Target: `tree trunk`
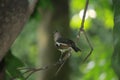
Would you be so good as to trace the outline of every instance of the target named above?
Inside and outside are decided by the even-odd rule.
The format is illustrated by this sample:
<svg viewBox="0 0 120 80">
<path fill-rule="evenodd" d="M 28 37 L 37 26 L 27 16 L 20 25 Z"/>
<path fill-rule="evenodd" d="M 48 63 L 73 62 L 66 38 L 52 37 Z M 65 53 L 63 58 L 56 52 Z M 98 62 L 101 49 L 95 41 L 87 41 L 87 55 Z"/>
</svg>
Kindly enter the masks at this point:
<svg viewBox="0 0 120 80">
<path fill-rule="evenodd" d="M 113 32 L 114 46 L 114 51 L 112 59 L 112 63 L 114 70 L 118 76 L 119 78 L 119 80 L 120 80 L 120 3 L 119 5 L 120 1 L 120 0 L 113 0 L 114 12 L 114 28 Z"/>
<path fill-rule="evenodd" d="M 34 0 L 33 3 L 29 4 L 28 0 L 0 0 L 0 80 L 5 80 L 3 79 L 5 70 L 4 71 L 5 67 L 5 65 L 4 67 L 5 63 L 3 61 L 4 56 L 8 53 L 7 52 L 14 41 L 18 35 L 21 31 L 28 19 L 32 12 L 37 1 L 38 0 Z"/>
<path fill-rule="evenodd" d="M 60 53 L 56 48 L 54 44 L 53 36 L 53 32 L 57 30 L 61 32 L 64 37 L 69 37 L 70 30 L 69 25 L 69 13 L 68 0 L 52 0 L 52 5 L 53 3 L 54 10 L 53 12 L 49 11 L 44 13 L 44 15 L 43 19 L 40 24 L 40 27 L 38 31 L 38 35 L 39 39 L 38 39 L 40 51 L 40 56 L 38 57 L 42 58 L 38 61 L 40 61 L 39 64 L 41 63 L 42 66 L 49 64 L 52 64 L 58 61 Z M 54 76 L 56 71 L 57 71 L 58 66 L 48 69 L 50 70 L 39 72 L 41 73 L 38 78 L 37 80 L 69 80 L 70 68 L 68 62 L 70 61 L 67 61 L 60 71 L 57 76 Z M 43 56 L 44 55 L 46 56 Z"/>
<path fill-rule="evenodd" d="M 25 24 L 32 12 L 37 1 L 38 0 L 34 0 L 32 4 L 31 2 L 30 6 L 28 0 L 0 0 L 0 62 L 5 55 L 8 50 L 18 35 L 21 31 Z"/>
<path fill-rule="evenodd" d="M 28 1 L 26 0 L 19 0 L 21 1 L 13 0 L 0 0 L 0 62 L 2 59 L 5 55 L 5 54 L 15 39 L 16 37 L 19 33 L 23 27 L 23 23 L 24 24 L 26 20 L 26 16 L 25 14 L 27 13 L 28 7 Z"/>
</svg>

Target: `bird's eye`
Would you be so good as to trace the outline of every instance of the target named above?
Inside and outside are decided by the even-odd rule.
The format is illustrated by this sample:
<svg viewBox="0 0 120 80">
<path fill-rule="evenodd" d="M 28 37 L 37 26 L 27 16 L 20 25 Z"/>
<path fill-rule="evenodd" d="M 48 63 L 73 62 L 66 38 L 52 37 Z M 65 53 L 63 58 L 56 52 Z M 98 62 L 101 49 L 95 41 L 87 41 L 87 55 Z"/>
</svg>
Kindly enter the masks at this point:
<svg viewBox="0 0 120 80">
<path fill-rule="evenodd" d="M 56 44 L 57 47 L 60 45 Z"/>
</svg>

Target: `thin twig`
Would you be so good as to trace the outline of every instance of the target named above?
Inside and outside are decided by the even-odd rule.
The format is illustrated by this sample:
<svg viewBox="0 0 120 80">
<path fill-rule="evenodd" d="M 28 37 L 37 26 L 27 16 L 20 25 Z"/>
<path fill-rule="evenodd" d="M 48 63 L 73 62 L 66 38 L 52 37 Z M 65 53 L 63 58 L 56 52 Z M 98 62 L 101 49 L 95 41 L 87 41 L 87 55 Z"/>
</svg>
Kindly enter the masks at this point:
<svg viewBox="0 0 120 80">
<path fill-rule="evenodd" d="M 86 61 L 88 57 L 92 54 L 93 48 L 89 40 L 85 31 L 83 29 L 83 33 L 87 41 L 90 48 L 90 51 L 83 61 L 84 63 Z"/>
<path fill-rule="evenodd" d="M 89 0 L 86 0 L 85 8 L 84 11 L 81 24 L 77 37 L 78 39 L 79 40 L 81 32 L 82 31 L 84 30 L 84 26 L 85 18 L 88 6 L 89 2 Z"/>
<path fill-rule="evenodd" d="M 17 68 L 20 70 L 27 70 L 23 73 L 22 74 L 24 75 L 28 73 L 28 74 L 25 78 L 25 80 L 26 80 L 34 73 L 39 71 L 44 70 L 55 67 L 55 66 L 60 65 L 61 65 L 58 69 L 55 75 L 57 75 L 57 74 L 60 70 L 66 61 L 70 56 L 70 51 L 65 52 L 67 53 L 63 53 L 66 54 L 63 58 L 62 61 L 57 61 L 56 63 L 48 65 L 44 67 L 38 68 Z"/>
<path fill-rule="evenodd" d="M 25 77 L 25 80 L 27 80 L 34 72 L 33 70 L 31 73 L 26 76 L 28 77 Z"/>
<path fill-rule="evenodd" d="M 55 74 L 55 76 L 56 76 L 63 66 L 66 61 L 66 59 L 60 66 Z"/>
<path fill-rule="evenodd" d="M 84 63 L 91 54 L 93 50 L 93 48 L 90 42 L 84 29 L 84 25 L 85 19 L 86 14 L 89 2 L 89 0 L 86 0 L 86 3 L 83 15 L 82 19 L 81 26 L 78 33 L 77 38 L 79 41 L 81 33 L 83 33 L 87 42 L 88 42 L 88 44 L 91 50 L 90 51 L 83 61 Z"/>
<path fill-rule="evenodd" d="M 59 61 L 58 61 L 55 63 L 50 65 L 44 66 L 46 67 L 36 68 L 18 68 L 18 70 L 27 70 L 23 73 L 22 74 L 24 75 L 28 73 L 28 74 L 25 78 L 25 80 L 26 80 L 34 73 L 42 70 L 46 70 L 50 68 L 54 67 L 60 64 L 64 64 Z"/>
<path fill-rule="evenodd" d="M 86 3 L 83 15 L 81 24 L 81 28 L 79 29 L 84 29 L 84 26 L 85 18 L 88 6 L 89 0 L 87 0 Z"/>
<path fill-rule="evenodd" d="M 55 74 L 55 76 L 56 76 L 63 66 L 70 56 L 71 54 L 71 50 L 69 51 L 67 51 L 64 53 L 65 55 L 62 59 L 63 62 L 62 63 Z"/>
</svg>

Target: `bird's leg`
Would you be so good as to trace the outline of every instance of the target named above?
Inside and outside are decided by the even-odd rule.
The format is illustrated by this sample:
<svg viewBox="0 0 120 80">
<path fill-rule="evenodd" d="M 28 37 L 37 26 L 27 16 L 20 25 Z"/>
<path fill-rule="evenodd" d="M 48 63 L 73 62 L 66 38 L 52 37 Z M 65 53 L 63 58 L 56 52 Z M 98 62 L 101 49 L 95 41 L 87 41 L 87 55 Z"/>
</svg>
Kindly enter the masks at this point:
<svg viewBox="0 0 120 80">
<path fill-rule="evenodd" d="M 64 61 L 66 60 L 70 57 L 71 53 L 70 55 L 71 51 L 67 51 L 63 54 L 65 54 L 63 58 L 61 59 Z"/>
<path fill-rule="evenodd" d="M 63 58 L 61 58 L 61 62 L 60 60 L 61 64 L 56 73 L 54 74 L 57 75 L 58 73 L 59 72 L 66 61 L 70 56 L 71 51 L 67 51 L 64 53 L 62 54 L 65 54 Z"/>
<path fill-rule="evenodd" d="M 59 59 L 59 62 L 62 62 L 62 58 L 64 53 L 62 51 Z"/>
</svg>

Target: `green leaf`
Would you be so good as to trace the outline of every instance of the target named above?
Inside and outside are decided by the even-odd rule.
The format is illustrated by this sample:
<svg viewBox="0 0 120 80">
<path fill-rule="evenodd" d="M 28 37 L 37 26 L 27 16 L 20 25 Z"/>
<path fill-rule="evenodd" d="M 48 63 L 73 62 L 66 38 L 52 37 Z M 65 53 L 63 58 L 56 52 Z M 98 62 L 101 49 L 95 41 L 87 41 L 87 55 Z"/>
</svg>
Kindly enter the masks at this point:
<svg viewBox="0 0 120 80">
<path fill-rule="evenodd" d="M 15 80 L 18 80 L 19 77 L 20 79 L 21 80 L 25 79 L 24 78 L 20 71 L 16 69 L 19 67 L 23 67 L 25 65 L 21 62 L 23 61 L 21 61 L 16 57 L 13 55 L 12 54 L 10 50 L 9 50 L 5 58 L 6 69 L 5 73 L 6 71 L 6 80 L 10 80 L 11 78 L 15 78 Z"/>
</svg>

